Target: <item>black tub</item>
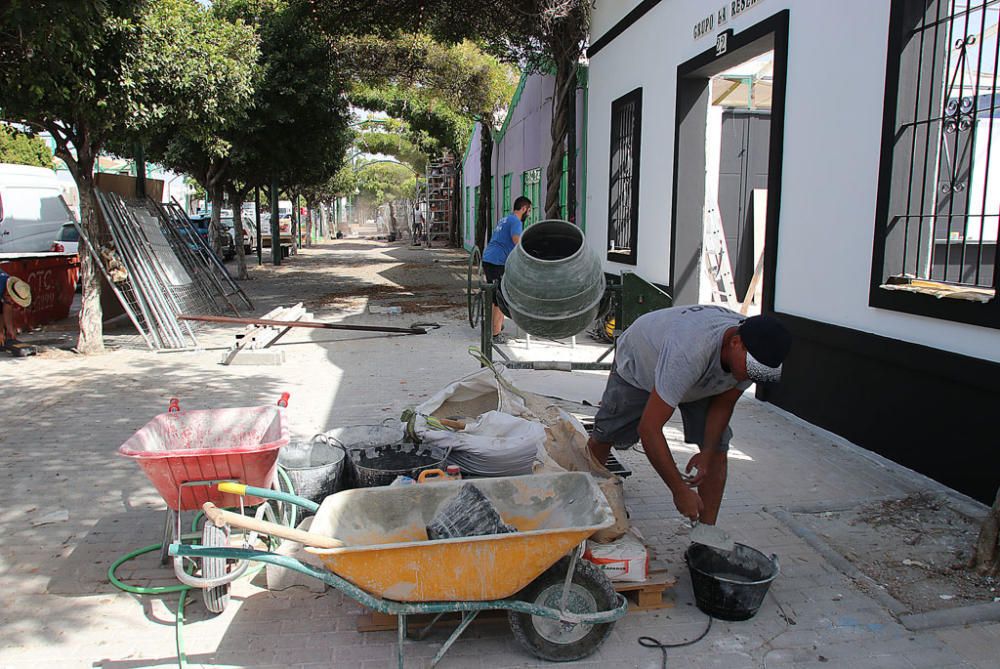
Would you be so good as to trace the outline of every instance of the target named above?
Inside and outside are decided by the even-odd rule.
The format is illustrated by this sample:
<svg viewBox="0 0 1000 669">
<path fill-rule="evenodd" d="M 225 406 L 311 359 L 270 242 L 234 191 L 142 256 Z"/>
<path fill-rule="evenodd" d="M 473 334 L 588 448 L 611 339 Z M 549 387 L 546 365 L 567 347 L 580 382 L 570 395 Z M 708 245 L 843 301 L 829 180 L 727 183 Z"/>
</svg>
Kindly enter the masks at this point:
<svg viewBox="0 0 1000 669">
<path fill-rule="evenodd" d="M 742 544 L 736 544 L 731 552 L 724 551 L 701 544 L 692 543 L 685 554 L 698 608 L 709 615 L 723 620 L 738 621 L 750 619 L 757 613 L 770 586 L 780 571 L 777 556 L 772 554 L 769 558 L 757 550 Z"/>
</svg>

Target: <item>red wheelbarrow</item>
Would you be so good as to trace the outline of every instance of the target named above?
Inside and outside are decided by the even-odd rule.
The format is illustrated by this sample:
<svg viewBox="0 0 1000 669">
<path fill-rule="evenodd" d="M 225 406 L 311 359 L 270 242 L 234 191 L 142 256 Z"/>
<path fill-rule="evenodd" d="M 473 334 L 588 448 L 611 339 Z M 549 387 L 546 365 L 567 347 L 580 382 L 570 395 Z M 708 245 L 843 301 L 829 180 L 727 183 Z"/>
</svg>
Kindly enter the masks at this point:
<svg viewBox="0 0 1000 669">
<path fill-rule="evenodd" d="M 167 505 L 160 563 L 167 563 L 169 544 L 181 539 L 181 511 L 199 511 L 207 501 L 221 508 L 258 505 L 258 516 L 275 518 L 272 508 L 257 497 L 244 497 L 220 491 L 216 484 L 221 481 L 238 481 L 250 486 L 267 489 L 276 486 L 278 451 L 290 441 L 285 415 L 289 394 L 284 392 L 275 405 L 234 408 L 182 411 L 176 398 L 171 399 L 167 413 L 157 415 L 119 447 L 120 455 L 136 460 Z M 234 564 L 225 560 L 207 558 L 201 561 L 201 576 L 186 572 L 182 559 L 174 557 L 174 571 L 181 582 L 203 589 L 206 606 L 215 613 L 223 611 L 229 599 L 229 584 L 243 574 L 249 565 L 247 560 Z M 229 547 L 229 532 L 206 522 L 202 530 L 202 546 Z"/>
</svg>

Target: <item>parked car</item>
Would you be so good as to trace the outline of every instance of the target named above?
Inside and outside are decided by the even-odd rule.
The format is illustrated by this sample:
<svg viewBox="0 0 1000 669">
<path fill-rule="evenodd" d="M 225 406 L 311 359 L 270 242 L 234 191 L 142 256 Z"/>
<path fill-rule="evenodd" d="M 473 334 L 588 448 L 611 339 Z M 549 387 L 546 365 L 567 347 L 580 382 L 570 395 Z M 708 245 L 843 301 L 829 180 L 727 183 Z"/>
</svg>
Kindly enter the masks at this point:
<svg viewBox="0 0 1000 669">
<path fill-rule="evenodd" d="M 256 239 L 256 233 L 253 220 L 244 215 L 242 219 L 244 236 L 243 242 L 244 252 L 247 255 L 251 253 L 255 247 Z M 236 235 L 234 218 L 231 212 L 227 210 L 223 210 L 220 220 L 221 224 L 233 242 L 233 255 L 235 255 L 235 243 Z M 227 259 L 233 257 L 228 255 Z"/>
<path fill-rule="evenodd" d="M 63 190 L 54 171 L 46 168 L 11 164 L 0 164 L 0 253 L 29 253 L 50 251 L 52 240 L 57 237 L 63 225 L 72 222 L 71 214 L 62 198 Z"/>
<path fill-rule="evenodd" d="M 209 237 L 209 230 L 211 214 L 194 214 L 189 217 L 200 237 L 212 248 L 212 243 Z M 235 256 L 235 244 L 233 236 L 223 223 L 222 225 L 223 231 L 221 253 L 223 260 L 229 260 Z"/>
<path fill-rule="evenodd" d="M 58 253 L 78 253 L 79 239 L 79 231 L 73 223 L 66 223 L 62 225 L 56 238 L 51 244 L 50 251 Z"/>
<path fill-rule="evenodd" d="M 244 253 L 248 255 L 255 252 L 257 243 L 256 223 L 252 216 L 244 215 L 243 218 L 244 242 Z"/>
</svg>

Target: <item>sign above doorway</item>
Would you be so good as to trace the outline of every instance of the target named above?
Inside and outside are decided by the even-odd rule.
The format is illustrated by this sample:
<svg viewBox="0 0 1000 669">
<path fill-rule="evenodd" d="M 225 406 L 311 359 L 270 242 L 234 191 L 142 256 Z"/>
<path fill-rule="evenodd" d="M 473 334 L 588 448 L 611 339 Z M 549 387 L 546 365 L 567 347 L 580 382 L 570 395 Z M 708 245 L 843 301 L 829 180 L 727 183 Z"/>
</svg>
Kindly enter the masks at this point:
<svg viewBox="0 0 1000 669">
<path fill-rule="evenodd" d="M 714 32 L 716 28 L 727 24 L 730 19 L 740 15 L 758 5 L 763 0 L 731 0 L 716 11 L 700 20 L 694 25 L 693 32 L 693 38 L 697 40 Z M 725 48 L 723 45 L 722 51 L 724 54 Z"/>
</svg>

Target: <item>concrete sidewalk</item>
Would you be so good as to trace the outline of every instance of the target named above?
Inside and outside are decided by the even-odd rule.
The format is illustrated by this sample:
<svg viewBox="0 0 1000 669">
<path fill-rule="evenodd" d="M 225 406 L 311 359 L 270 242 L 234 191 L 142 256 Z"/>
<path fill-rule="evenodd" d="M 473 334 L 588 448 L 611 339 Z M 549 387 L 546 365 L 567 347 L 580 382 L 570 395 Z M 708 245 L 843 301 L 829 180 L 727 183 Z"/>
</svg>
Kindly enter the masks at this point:
<svg viewBox="0 0 1000 669">
<path fill-rule="evenodd" d="M 297 330 L 281 340 L 287 363 L 280 367 L 221 367 L 219 349 L 165 355 L 127 347 L 93 359 L 55 352 L 36 358 L 0 361 L 0 587 L 5 594 L 0 617 L 0 667 L 102 667 L 122 669 L 176 665 L 174 626 L 177 596 L 137 597 L 119 592 L 107 581 L 106 569 L 119 555 L 161 540 L 164 504 L 134 463 L 116 456 L 116 448 L 176 396 L 184 409 L 271 404 L 283 390 L 292 393 L 289 413 L 293 434 L 305 438 L 334 426 L 378 423 L 479 366 L 465 351 L 479 336 L 464 321 L 464 257 L 459 251 L 410 251 L 398 245 L 345 240 L 297 255 L 279 270 L 254 269 L 255 280 L 244 284 L 262 312 L 305 299 L 319 319 L 400 325 L 436 319 L 443 327 L 421 337 Z M 720 521 L 743 542 L 779 557 L 783 569 L 755 619 L 740 623 L 715 622 L 707 637 L 693 646 L 669 650 L 669 667 L 722 668 L 1000 668 L 1000 624 L 984 622 L 909 630 L 890 600 L 844 569 L 837 557 L 803 538 L 801 529 L 782 521 L 784 509 L 845 508 L 876 498 L 901 498 L 915 491 L 938 490 L 937 484 L 801 424 L 747 395 L 736 406 L 729 485 Z M 261 576 L 233 585 L 233 602 L 221 616 L 207 615 L 198 592 L 187 599 L 184 645 L 190 665 L 258 667 L 388 667 L 394 656 L 395 632 L 355 632 L 360 606 L 332 591 L 320 596 L 301 587 L 268 593 Z M 673 609 L 627 615 L 597 654 L 570 667 L 661 667 L 660 652 L 637 645 L 643 634 L 668 643 L 695 638 L 708 622 L 694 602 L 682 556 L 687 532 L 665 488 L 642 454 L 630 450 L 619 456 L 635 473 L 624 484 L 632 519 L 664 563 L 678 576 Z M 441 663 L 442 668 L 544 666 L 519 648 L 504 623 L 471 627 Z M 600 373 L 515 372 L 518 385 L 580 405 L 599 401 L 605 377 Z M 172 573 L 150 554 L 124 566 L 118 575 L 126 581 L 160 585 L 175 583 Z M 444 638 L 407 644 L 408 666 L 425 666 Z M 403 316 L 361 314 L 364 303 L 345 299 L 351 293 L 373 301 L 405 305 Z M 205 348 L 228 346 L 234 329 L 216 328 L 200 335 Z M 679 443 L 679 421 L 667 427 L 679 463 L 685 464 L 692 450 Z M 560 347 L 538 344 L 528 353 L 516 342 L 509 351 L 538 358 L 559 354 Z M 37 524 L 47 513 L 65 509 L 69 519 Z M 575 356 L 597 349 L 581 340 Z M 968 500 L 946 495 L 956 505 L 976 508 Z"/>
</svg>

